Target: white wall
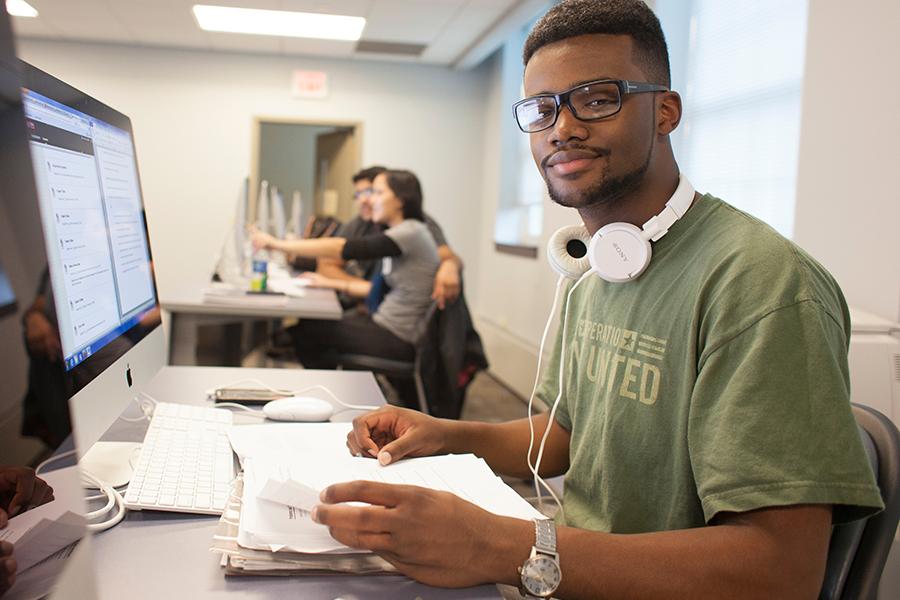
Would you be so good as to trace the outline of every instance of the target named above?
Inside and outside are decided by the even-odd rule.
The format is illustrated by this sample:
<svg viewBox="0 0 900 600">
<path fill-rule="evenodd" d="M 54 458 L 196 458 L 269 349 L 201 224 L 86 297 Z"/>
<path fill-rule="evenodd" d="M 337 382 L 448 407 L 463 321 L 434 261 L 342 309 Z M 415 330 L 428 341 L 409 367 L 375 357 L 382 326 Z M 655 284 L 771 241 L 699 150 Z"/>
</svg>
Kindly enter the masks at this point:
<svg viewBox="0 0 900 600">
<path fill-rule="evenodd" d="M 477 302 L 472 307 L 494 374 L 524 398 L 530 394 L 533 383 L 539 341 L 551 307 L 557 278 L 545 258 L 546 239 L 559 227 L 579 222 L 576 212 L 554 205 L 545 194 L 544 228 L 536 260 L 497 252 L 494 247 L 494 221 L 504 184 L 501 175 L 501 159 L 516 142 L 509 136 L 522 135 L 513 124 L 509 105 L 503 97 L 505 88 L 508 93 L 517 94 L 521 83 L 522 67 L 518 51 L 506 48 L 487 62 L 489 87 L 484 109 L 484 128 L 482 138 L 484 150 L 480 242 L 478 248 L 479 275 Z"/>
<path fill-rule="evenodd" d="M 444 68 L 370 62 L 232 54 L 19 39 L 19 54 L 27 61 L 68 82 L 132 117 L 161 296 L 181 286 L 197 286 L 212 271 L 212 263 L 228 226 L 238 190 L 250 167 L 251 125 L 254 116 L 362 121 L 362 161 L 414 170 L 422 180 L 427 210 L 443 225 L 451 243 L 467 263 L 467 277 L 475 277 L 479 267 L 475 258 L 481 214 L 480 168 L 483 152 L 480 134 L 485 114 L 482 107 L 486 70 L 459 72 Z M 293 69 L 326 70 L 331 92 L 326 100 L 295 100 L 289 95 L 290 73 Z"/>
<path fill-rule="evenodd" d="M 897 99 L 900 94 L 900 36 L 896 33 L 900 22 L 900 3 L 880 0 L 861 0 L 850 5 L 839 0 L 810 1 L 798 171 L 795 240 L 826 266 L 838 280 L 850 304 L 892 320 L 900 319 L 900 188 L 897 177 L 900 166 L 900 112 Z"/>
</svg>

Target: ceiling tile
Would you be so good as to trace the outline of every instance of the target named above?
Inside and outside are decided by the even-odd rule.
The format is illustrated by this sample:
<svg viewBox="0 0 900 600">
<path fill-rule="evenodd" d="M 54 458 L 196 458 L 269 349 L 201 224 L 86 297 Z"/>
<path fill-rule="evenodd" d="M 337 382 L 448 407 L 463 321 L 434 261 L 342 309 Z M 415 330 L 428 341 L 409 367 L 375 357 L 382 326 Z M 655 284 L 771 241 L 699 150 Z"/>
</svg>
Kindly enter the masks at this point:
<svg viewBox="0 0 900 600">
<path fill-rule="evenodd" d="M 366 17 L 374 0 L 281 0 L 281 10 L 304 12 L 309 12 L 329 14 Z"/>
<path fill-rule="evenodd" d="M 269 53 L 276 54 L 281 51 L 281 44 L 282 38 L 267 36 L 248 34 L 222 33 L 217 32 L 205 32 L 211 48 L 216 50 L 237 51 L 244 51 L 254 53 Z"/>
<path fill-rule="evenodd" d="M 374 0 L 362 38 L 372 40 L 428 44 L 436 38 L 447 24 L 465 5 L 466 0 Z"/>
<path fill-rule="evenodd" d="M 471 0 L 447 25 L 441 33 L 423 53 L 421 57 L 424 62 L 446 64 L 452 62 L 479 40 L 482 35 L 507 14 L 517 2 L 513 0 Z"/>
<path fill-rule="evenodd" d="M 281 46 L 282 53 L 286 55 L 303 55 L 337 57 L 348 57 L 352 56 L 356 45 L 356 41 L 326 40 L 316 40 L 300 38 L 283 38 Z"/>
<path fill-rule="evenodd" d="M 77 40 L 89 40 L 107 42 L 135 42 L 132 32 L 117 17 L 110 12 L 104 0 L 80 0 L 73 2 L 62 0 L 43 0 L 33 4 L 39 11 L 39 20 L 43 20 L 52 28 L 59 32 L 64 39 Z"/>
<path fill-rule="evenodd" d="M 137 42 L 146 45 L 197 48 L 209 48 L 210 44 L 205 32 L 198 27 L 188 5 L 182 0 L 155 0 L 151 2 L 144 0 L 109 0 L 109 9 L 133 34 Z"/>
<path fill-rule="evenodd" d="M 44 19 L 35 18 L 12 17 L 12 27 L 14 32 L 17 37 L 59 38 L 59 32 Z"/>
</svg>

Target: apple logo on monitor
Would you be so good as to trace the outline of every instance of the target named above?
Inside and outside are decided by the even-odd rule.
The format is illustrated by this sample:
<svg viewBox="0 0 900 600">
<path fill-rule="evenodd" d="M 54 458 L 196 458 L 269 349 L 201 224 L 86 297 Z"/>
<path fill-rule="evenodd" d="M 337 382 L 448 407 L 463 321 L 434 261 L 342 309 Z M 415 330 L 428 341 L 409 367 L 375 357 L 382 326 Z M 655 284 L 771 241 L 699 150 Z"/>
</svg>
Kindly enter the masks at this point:
<svg viewBox="0 0 900 600">
<path fill-rule="evenodd" d="M 126 380 L 129 388 L 133 386 L 133 381 L 130 366 L 128 363 L 126 366 Z"/>
</svg>

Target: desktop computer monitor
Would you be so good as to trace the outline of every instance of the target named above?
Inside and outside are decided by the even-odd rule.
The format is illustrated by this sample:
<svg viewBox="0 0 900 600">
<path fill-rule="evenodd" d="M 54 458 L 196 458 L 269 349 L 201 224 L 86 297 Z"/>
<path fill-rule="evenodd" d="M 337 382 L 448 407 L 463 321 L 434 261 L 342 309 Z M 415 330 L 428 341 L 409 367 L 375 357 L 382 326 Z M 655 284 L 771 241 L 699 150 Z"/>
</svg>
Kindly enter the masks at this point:
<svg viewBox="0 0 900 600">
<path fill-rule="evenodd" d="M 46 255 L 27 140 L 21 89 L 21 66 L 15 55 L 11 22 L 5 10 L 0 9 L 0 340 L 0 389 L 0 467 L 6 480 L 11 477 L 18 481 L 25 467 L 34 467 L 50 455 L 66 458 L 65 451 L 73 449 L 65 370 L 59 351 L 61 343 L 45 298 Z M 72 457 L 47 464 L 38 476 L 53 488 L 53 500 L 32 510 L 20 511 L 0 532 L 0 537 L 13 543 L 13 557 L 19 561 L 15 582 L 3 597 L 37 597 L 49 594 L 54 598 L 97 597 L 88 538 L 85 534 L 85 506 L 80 472 Z M 0 509 L 15 511 L 7 488 L 0 497 Z M 5 571 L 0 577 L 3 588 L 7 584 Z"/>
<path fill-rule="evenodd" d="M 165 363 L 166 355 L 131 123 L 127 116 L 31 65 L 22 63 L 22 95 L 49 277 L 58 328 L 75 435 L 80 457 L 90 450 L 142 388 Z M 127 465 L 127 454 L 120 459 Z"/>
</svg>

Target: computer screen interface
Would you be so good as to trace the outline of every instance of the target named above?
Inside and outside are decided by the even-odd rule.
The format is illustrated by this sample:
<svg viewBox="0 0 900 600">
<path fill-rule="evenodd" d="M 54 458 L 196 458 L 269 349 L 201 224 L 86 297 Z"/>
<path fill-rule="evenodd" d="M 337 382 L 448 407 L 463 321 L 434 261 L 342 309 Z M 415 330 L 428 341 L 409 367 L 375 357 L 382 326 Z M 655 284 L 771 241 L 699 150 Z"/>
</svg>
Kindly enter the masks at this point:
<svg viewBox="0 0 900 600">
<path fill-rule="evenodd" d="M 130 131 L 56 100 L 27 86 L 23 92 L 27 128 L 46 244 L 49 271 L 66 372 L 76 368 L 100 350 L 131 331 L 158 307 L 134 146 Z M 44 75 L 32 67 L 26 70 L 26 87 L 30 79 Z"/>
</svg>

